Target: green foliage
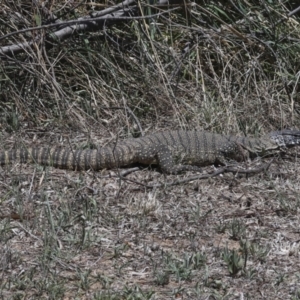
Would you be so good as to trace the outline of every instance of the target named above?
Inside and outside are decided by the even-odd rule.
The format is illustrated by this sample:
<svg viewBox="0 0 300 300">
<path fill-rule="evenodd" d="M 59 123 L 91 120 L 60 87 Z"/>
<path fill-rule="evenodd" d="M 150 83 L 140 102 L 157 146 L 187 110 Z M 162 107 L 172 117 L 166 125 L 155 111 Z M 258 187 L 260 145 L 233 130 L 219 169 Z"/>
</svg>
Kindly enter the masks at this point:
<svg viewBox="0 0 300 300">
<path fill-rule="evenodd" d="M 50 13 L 59 19 L 68 20 L 89 15 L 93 11 L 106 9 L 113 3 L 102 1 L 72 2 L 60 1 L 5 1 L 0 10 L 0 48 L 32 41 L 32 47 L 0 58 L 0 140 L 1 150 L 21 146 L 65 146 L 95 149 L 124 137 L 166 129 L 189 129 L 200 128 L 226 134 L 255 135 L 283 128 L 300 128 L 299 58 L 300 14 L 286 17 L 298 4 L 294 1 L 204 1 L 188 2 L 165 15 L 146 19 L 123 20 L 115 24 L 110 19 L 101 30 L 90 32 L 81 31 L 65 39 L 47 39 L 54 36 L 53 28 L 23 32 L 1 39 L 5 34 L 50 22 Z M 264 298 L 273 299 L 283 296 L 299 299 L 299 278 L 297 274 L 298 248 L 284 252 L 297 238 L 299 207 L 299 162 L 296 155 L 282 166 L 276 166 L 258 179 L 221 176 L 193 184 L 162 188 L 155 198 L 155 209 L 140 204 L 154 197 L 144 183 L 150 181 L 166 182 L 166 178 L 158 173 L 139 172 L 122 179 L 117 172 L 71 172 L 17 165 L 1 169 L 0 184 L 0 266 L 1 272 L 0 299 L 81 299 L 85 297 L 97 299 L 207 299 L 260 298 L 263 286 Z M 174 7 L 160 7 L 141 1 L 138 11 L 146 15 Z M 253 206 L 244 207 L 243 197 L 250 198 Z M 232 243 L 235 247 L 223 250 L 225 244 Z M 236 221 L 232 211 L 242 213 Z M 226 201 L 223 196 L 227 192 L 233 196 Z"/>
<path fill-rule="evenodd" d="M 227 265 L 228 269 L 229 272 L 231 276 L 235 276 L 239 273 L 238 272 L 242 270 L 244 266 L 244 259 L 240 256 L 236 250 L 230 250 L 227 248 L 226 248 L 223 253 L 222 256 L 223 259 Z"/>
</svg>

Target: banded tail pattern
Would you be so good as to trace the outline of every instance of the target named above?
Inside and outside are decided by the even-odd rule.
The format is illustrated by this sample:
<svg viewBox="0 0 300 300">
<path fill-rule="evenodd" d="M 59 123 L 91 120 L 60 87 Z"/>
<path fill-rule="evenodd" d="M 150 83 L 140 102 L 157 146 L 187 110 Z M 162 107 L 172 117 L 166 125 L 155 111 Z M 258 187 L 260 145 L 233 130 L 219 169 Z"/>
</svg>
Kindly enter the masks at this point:
<svg viewBox="0 0 300 300">
<path fill-rule="evenodd" d="M 286 147 L 292 147 L 300 144 L 300 131 L 294 130 L 285 130 L 273 132 L 260 138 L 255 138 L 228 136 L 202 131 L 187 131 L 179 130 L 177 131 L 168 131 L 156 133 L 141 138 L 122 140 L 114 145 L 96 149 L 75 150 L 66 148 L 55 147 L 47 148 L 28 148 L 16 149 L 0 152 L 0 165 L 10 164 L 15 162 L 26 163 L 36 163 L 41 165 L 52 166 L 57 168 L 77 170 L 85 170 L 92 169 L 96 171 L 103 169 L 108 169 L 127 166 L 136 163 L 149 165 L 150 164 L 158 164 L 163 172 L 175 174 L 186 170 L 201 171 L 199 167 L 211 164 L 225 164 L 229 160 L 241 161 L 246 159 L 250 156 L 258 156 L 268 152 L 276 151 Z"/>
</svg>

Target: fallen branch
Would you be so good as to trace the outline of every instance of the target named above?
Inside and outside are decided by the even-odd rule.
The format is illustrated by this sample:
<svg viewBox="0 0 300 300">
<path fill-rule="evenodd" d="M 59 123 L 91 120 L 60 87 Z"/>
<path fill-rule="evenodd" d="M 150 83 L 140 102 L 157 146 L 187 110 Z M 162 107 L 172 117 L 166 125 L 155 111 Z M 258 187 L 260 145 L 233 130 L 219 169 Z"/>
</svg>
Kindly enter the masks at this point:
<svg viewBox="0 0 300 300">
<path fill-rule="evenodd" d="M 205 179 L 215 177 L 221 174 L 228 173 L 234 173 L 235 175 L 240 174 L 256 174 L 267 171 L 273 161 L 272 159 L 269 163 L 264 164 L 257 168 L 251 169 L 241 169 L 234 167 L 228 166 L 222 167 L 218 169 L 214 172 L 201 175 L 192 176 L 185 179 L 172 181 L 171 182 L 152 184 L 154 185 L 148 185 L 137 181 L 132 179 L 127 178 L 121 174 L 120 174 L 113 176 L 108 176 L 111 177 L 119 177 L 119 178 L 139 185 L 144 187 L 145 188 L 150 189 L 164 187 L 169 186 L 173 186 L 178 185 L 192 181 L 201 179 Z M 130 170 L 135 171 L 138 170 L 135 168 Z"/>
<path fill-rule="evenodd" d="M 150 188 L 156 188 L 166 186 L 172 186 L 177 185 L 188 182 L 201 179 L 205 179 L 215 177 L 221 174 L 227 173 L 244 174 L 255 174 L 268 170 L 272 162 L 271 160 L 271 162 L 263 165 L 258 168 L 254 169 L 241 170 L 241 169 L 236 168 L 228 166 L 223 167 L 210 174 L 198 175 L 194 176 L 184 179 L 160 184 L 148 185 L 145 187 Z"/>
<path fill-rule="evenodd" d="M 47 34 L 45 41 L 47 45 L 51 45 L 51 43 L 59 41 L 61 42 L 77 32 L 101 30 L 106 23 L 111 22 L 115 23 L 121 21 L 148 19 L 154 18 L 164 14 L 167 14 L 180 8 L 179 6 L 174 8 L 169 9 L 159 13 L 145 16 L 135 16 L 139 14 L 139 9 L 137 5 L 132 6 L 128 6 L 136 2 L 131 0 L 126 0 L 120 4 L 102 11 L 94 12 L 91 15 L 82 17 L 75 20 L 65 21 L 60 21 L 53 24 L 49 24 L 40 26 L 21 29 L 7 34 L 0 37 L 0 41 L 13 36 L 31 31 L 39 31 L 59 27 L 59 29 L 51 33 Z M 40 41 L 42 36 L 38 35 L 33 40 L 2 47 L 0 49 L 0 56 L 16 55 L 16 54 L 24 51 Z"/>
</svg>

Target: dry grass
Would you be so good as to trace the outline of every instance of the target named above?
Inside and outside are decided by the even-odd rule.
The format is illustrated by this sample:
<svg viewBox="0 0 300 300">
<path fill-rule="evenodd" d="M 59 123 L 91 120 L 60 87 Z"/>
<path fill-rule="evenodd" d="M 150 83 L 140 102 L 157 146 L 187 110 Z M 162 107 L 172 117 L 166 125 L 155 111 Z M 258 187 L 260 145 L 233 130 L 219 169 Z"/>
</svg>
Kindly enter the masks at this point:
<svg viewBox="0 0 300 300">
<path fill-rule="evenodd" d="M 300 299 L 299 234 L 299 166 L 296 148 L 283 158 L 276 158 L 267 172 L 250 177 L 236 177 L 231 174 L 169 187 L 150 190 L 134 182 L 151 183 L 166 182 L 191 176 L 190 172 L 177 176 L 166 176 L 154 170 L 144 169 L 126 176 L 133 181 L 119 179 L 117 170 L 98 172 L 75 172 L 18 164 L 2 168 L 0 174 L 0 275 L 0 294 L 3 299 L 270 299 Z M 23 145 L 30 146 L 57 145 L 76 148 L 87 148 L 142 134 L 170 128 L 201 128 L 215 132 L 258 135 L 280 128 L 300 128 L 299 115 L 299 18 L 294 17 L 275 25 L 291 8 L 279 3 L 240 2 L 234 6 L 232 1 L 223 6 L 207 1 L 189 6 L 189 13 L 180 12 L 157 20 L 134 21 L 116 25 L 91 34 L 83 33 L 46 50 L 41 44 L 13 58 L 2 61 L 0 67 L 1 127 L 0 144 L 1 150 Z M 32 16 L 39 11 L 22 3 L 4 1 L 0 19 L 0 35 L 34 24 Z M 55 1 L 52 10 L 68 13 L 64 18 L 71 17 L 69 3 Z M 1 47 L 27 38 L 20 35 L 0 42 Z M 81 4 L 76 14 L 85 14 L 88 8 Z M 253 167 L 262 162 L 255 161 L 243 167 Z M 17 10 L 24 18 L 16 17 Z"/>
</svg>

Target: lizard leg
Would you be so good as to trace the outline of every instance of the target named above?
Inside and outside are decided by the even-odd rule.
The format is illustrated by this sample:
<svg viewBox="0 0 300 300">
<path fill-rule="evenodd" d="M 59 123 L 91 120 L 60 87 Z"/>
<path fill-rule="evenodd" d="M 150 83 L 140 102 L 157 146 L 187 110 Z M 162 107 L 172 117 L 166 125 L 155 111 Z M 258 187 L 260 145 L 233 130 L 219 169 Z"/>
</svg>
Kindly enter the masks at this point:
<svg viewBox="0 0 300 300">
<path fill-rule="evenodd" d="M 175 164 L 175 162 L 171 151 L 167 146 L 161 145 L 157 153 L 157 160 L 160 167 L 162 171 L 163 172 L 167 174 L 177 174 L 186 171 L 191 171 L 202 172 L 202 170 L 200 167 L 192 165 Z"/>
</svg>

